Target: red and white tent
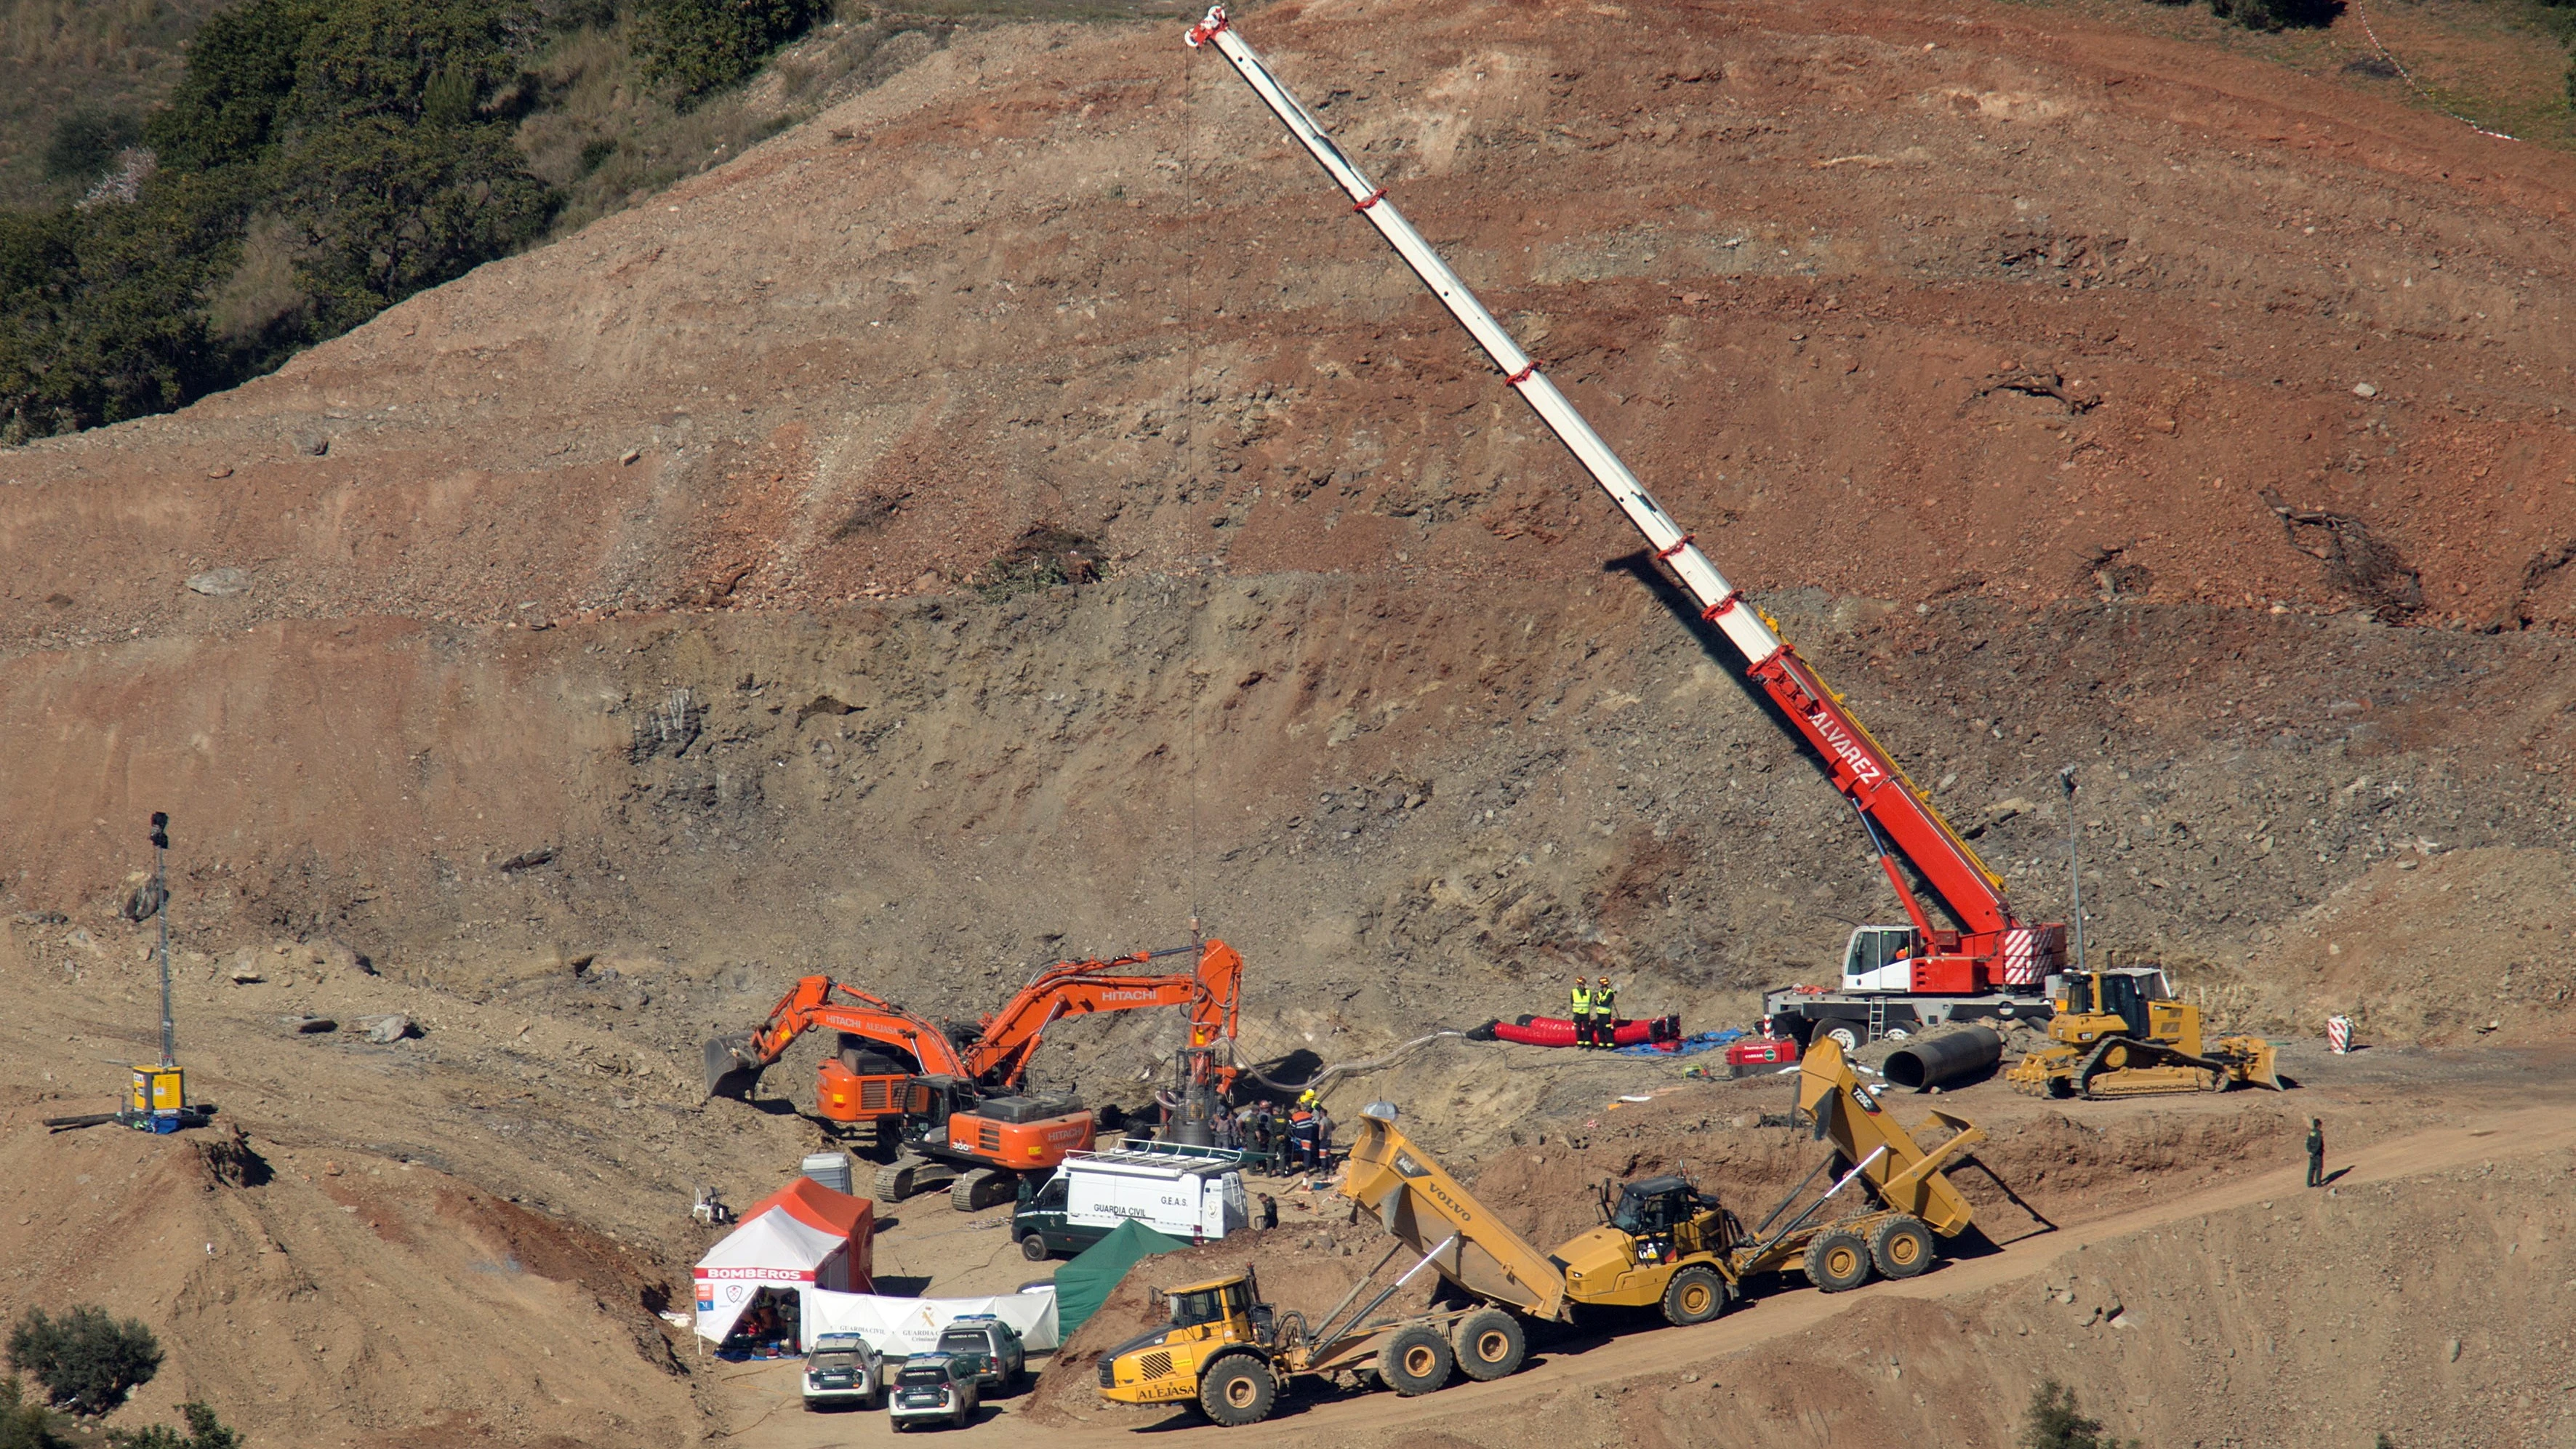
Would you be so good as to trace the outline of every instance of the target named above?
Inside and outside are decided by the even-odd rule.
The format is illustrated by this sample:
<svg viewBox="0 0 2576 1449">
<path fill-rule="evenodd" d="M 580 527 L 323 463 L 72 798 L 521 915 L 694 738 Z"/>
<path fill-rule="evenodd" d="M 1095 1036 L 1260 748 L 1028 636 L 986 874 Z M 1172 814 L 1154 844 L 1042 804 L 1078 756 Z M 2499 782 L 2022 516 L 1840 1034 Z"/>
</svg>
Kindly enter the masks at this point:
<svg viewBox="0 0 2576 1449">
<path fill-rule="evenodd" d="M 795 1290 L 801 1304 L 813 1290 L 865 1293 L 872 1291 L 873 1207 L 871 1201 L 835 1191 L 801 1176 L 744 1212 L 737 1228 L 717 1244 L 694 1268 L 697 1334 L 721 1344 L 764 1288 Z"/>
</svg>

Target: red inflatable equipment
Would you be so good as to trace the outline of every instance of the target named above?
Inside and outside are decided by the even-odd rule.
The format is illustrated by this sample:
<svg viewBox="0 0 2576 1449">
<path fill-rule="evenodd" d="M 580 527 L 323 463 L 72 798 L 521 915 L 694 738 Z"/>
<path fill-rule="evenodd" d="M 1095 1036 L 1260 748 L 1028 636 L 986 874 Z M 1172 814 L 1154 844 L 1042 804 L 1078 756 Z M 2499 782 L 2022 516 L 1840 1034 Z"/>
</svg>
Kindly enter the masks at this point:
<svg viewBox="0 0 2576 1449">
<path fill-rule="evenodd" d="M 1490 1029 L 1495 1039 L 1526 1044 L 1556 1047 L 1570 1047 L 1576 1044 L 1574 1024 L 1570 1019 L 1531 1016 L 1521 1018 L 1518 1023 L 1495 1022 Z M 1668 1016 L 1654 1019 L 1621 1020 L 1614 1025 L 1613 1040 L 1615 1045 L 1623 1046 L 1678 1039 L 1678 1017 Z"/>
</svg>

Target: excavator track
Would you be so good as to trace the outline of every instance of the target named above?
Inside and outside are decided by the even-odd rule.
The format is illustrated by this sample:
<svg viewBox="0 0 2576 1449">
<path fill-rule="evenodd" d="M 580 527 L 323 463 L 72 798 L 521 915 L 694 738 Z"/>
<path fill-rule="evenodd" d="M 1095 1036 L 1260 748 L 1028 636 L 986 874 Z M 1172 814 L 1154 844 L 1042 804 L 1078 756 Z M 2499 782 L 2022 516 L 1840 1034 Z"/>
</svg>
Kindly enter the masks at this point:
<svg viewBox="0 0 2576 1449">
<path fill-rule="evenodd" d="M 951 1205 L 960 1212 L 979 1211 L 1012 1199 L 1016 1192 L 1018 1174 L 1001 1169 L 987 1168 L 965 1171 L 950 1184 Z"/>
<path fill-rule="evenodd" d="M 949 1183 L 957 1176 L 959 1170 L 955 1166 L 907 1152 L 879 1169 L 873 1187 L 874 1197 L 881 1202 L 898 1202 Z"/>
</svg>

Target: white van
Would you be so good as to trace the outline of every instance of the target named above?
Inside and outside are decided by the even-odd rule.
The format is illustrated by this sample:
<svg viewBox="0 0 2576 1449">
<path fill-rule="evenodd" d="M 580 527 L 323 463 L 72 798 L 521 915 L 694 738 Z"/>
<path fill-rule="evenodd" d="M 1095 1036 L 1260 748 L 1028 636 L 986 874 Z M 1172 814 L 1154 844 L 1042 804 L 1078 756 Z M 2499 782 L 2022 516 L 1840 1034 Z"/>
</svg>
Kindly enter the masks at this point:
<svg viewBox="0 0 2576 1449">
<path fill-rule="evenodd" d="M 1013 1233 L 1030 1261 L 1077 1254 L 1129 1219 L 1177 1238 L 1217 1240 L 1248 1225 L 1249 1217 L 1239 1152 L 1130 1139 L 1114 1151 L 1069 1153 L 1053 1177 L 1013 1213 Z"/>
</svg>

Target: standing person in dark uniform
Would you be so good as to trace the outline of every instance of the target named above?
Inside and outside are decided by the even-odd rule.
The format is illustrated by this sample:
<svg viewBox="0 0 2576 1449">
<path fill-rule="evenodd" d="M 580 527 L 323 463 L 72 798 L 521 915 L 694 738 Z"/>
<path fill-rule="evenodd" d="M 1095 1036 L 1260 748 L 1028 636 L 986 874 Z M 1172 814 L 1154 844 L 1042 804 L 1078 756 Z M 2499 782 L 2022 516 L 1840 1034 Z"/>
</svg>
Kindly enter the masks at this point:
<svg viewBox="0 0 2576 1449">
<path fill-rule="evenodd" d="M 1312 1112 L 1301 1105 L 1292 1114 L 1289 1132 L 1292 1158 L 1300 1172 L 1311 1172 L 1316 1166 L 1317 1129 Z"/>
<path fill-rule="evenodd" d="M 2324 1185 L 2324 1164 L 2325 1144 L 2320 1119 L 2312 1118 L 2310 1128 L 2305 1141 L 2308 1156 L 2307 1187 L 2314 1188 Z"/>
<path fill-rule="evenodd" d="M 1616 992 L 1609 977 L 1605 975 L 1599 977 L 1592 995 L 1593 1015 L 1593 1032 L 1596 1046 L 1607 1049 L 1615 1047 L 1616 1009 Z"/>
<path fill-rule="evenodd" d="M 1580 1047 L 1592 1046 L 1592 1019 L 1593 999 L 1591 990 L 1585 977 L 1579 973 L 1575 976 L 1570 995 L 1570 1017 L 1574 1030 L 1574 1044 Z"/>
</svg>

